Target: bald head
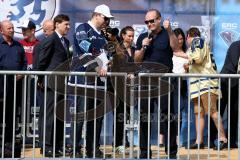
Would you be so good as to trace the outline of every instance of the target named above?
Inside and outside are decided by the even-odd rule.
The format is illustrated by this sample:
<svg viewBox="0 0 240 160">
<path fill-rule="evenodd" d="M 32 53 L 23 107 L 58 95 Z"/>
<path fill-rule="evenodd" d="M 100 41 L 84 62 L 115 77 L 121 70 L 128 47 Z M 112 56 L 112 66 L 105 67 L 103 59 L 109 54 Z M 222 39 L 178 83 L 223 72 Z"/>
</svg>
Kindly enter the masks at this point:
<svg viewBox="0 0 240 160">
<path fill-rule="evenodd" d="M 2 33 L 4 39 L 12 39 L 14 34 L 14 27 L 12 23 L 12 22 L 9 21 L 9 20 L 5 20 L 0 23 L 0 27 L 1 35 Z"/>
<path fill-rule="evenodd" d="M 43 23 L 43 31 L 45 36 L 47 37 L 53 33 L 54 31 L 54 22 L 51 20 L 45 20 Z"/>
</svg>

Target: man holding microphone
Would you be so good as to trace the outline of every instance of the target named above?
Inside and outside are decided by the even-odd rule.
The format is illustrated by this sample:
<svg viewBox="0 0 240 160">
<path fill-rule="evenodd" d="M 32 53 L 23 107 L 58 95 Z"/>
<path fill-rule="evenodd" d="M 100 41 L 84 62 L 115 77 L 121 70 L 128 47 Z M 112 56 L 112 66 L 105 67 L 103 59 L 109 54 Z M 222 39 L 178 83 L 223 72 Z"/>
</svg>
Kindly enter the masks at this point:
<svg viewBox="0 0 240 160">
<path fill-rule="evenodd" d="M 168 19 L 163 22 L 163 26 L 160 25 L 161 19 L 161 13 L 155 9 L 151 9 L 147 11 L 145 18 L 145 23 L 147 26 L 149 31 L 140 35 L 137 40 L 137 47 L 134 58 L 135 62 L 151 62 L 165 65 L 169 70 L 165 72 L 171 72 L 173 65 L 172 61 L 173 51 L 177 51 L 177 46 L 178 41 L 170 26 L 170 22 Z M 150 150 L 151 145 L 148 145 L 151 138 L 148 139 L 148 136 L 151 137 L 151 131 L 149 135 L 148 134 L 148 119 L 145 118 L 149 116 L 147 115 L 153 113 L 154 107 L 154 103 L 159 103 L 156 98 L 151 98 L 150 106 L 148 106 L 148 98 L 141 98 L 140 109 L 140 149 L 141 151 L 140 158 L 151 158 L 151 148 Z M 170 129 L 168 132 L 168 121 L 165 117 L 161 122 L 164 127 L 161 127 L 161 131 L 164 128 L 165 140 L 165 150 L 166 154 L 169 154 L 169 158 L 176 158 L 177 149 L 176 138 L 176 128 L 174 120 L 170 120 Z M 168 117 L 168 94 L 161 97 L 160 103 L 161 111 L 161 116 Z M 173 99 L 171 94 L 170 110 L 170 114 L 174 113 L 173 112 Z M 170 134 L 169 149 L 168 146 L 168 134 Z M 148 114 L 148 107 L 151 107 L 150 112 Z M 144 85 L 150 85 L 148 84 L 141 84 Z M 150 122 L 152 121 L 150 118 Z"/>
</svg>

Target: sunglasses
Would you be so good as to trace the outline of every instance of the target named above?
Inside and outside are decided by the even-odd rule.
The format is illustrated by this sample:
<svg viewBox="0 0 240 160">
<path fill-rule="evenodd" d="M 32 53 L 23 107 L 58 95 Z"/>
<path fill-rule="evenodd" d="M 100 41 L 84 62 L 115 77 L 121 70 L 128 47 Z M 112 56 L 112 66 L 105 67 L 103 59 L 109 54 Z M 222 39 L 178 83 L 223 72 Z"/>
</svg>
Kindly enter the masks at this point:
<svg viewBox="0 0 240 160">
<path fill-rule="evenodd" d="M 111 19 L 107 17 L 106 17 L 103 15 L 100 16 L 105 19 L 103 20 L 106 22 L 107 22 Z"/>
<path fill-rule="evenodd" d="M 157 18 L 153 19 L 152 19 L 144 21 L 147 26 L 150 22 L 150 24 L 156 23 L 155 22 Z"/>
</svg>

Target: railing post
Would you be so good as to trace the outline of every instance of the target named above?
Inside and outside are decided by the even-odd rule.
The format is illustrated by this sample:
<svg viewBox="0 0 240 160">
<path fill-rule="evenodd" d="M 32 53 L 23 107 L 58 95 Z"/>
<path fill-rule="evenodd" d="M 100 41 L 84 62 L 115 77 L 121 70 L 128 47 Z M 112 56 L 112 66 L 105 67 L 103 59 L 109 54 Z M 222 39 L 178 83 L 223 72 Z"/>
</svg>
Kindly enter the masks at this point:
<svg viewBox="0 0 240 160">
<path fill-rule="evenodd" d="M 129 158 L 133 158 L 134 144 L 134 78 L 130 78 L 130 115 L 129 119 L 130 125 L 129 129 L 130 131 L 129 130 L 130 136 L 130 149 Z"/>
</svg>

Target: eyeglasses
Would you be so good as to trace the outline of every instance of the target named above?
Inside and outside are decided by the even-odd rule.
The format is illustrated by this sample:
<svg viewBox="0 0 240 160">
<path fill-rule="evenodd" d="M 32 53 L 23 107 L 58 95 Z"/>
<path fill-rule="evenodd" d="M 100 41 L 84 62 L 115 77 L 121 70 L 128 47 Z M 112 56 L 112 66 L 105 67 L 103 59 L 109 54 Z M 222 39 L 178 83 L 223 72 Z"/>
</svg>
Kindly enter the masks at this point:
<svg viewBox="0 0 240 160">
<path fill-rule="evenodd" d="M 154 19 L 152 19 L 144 21 L 147 26 L 150 22 L 150 24 L 156 23 L 154 22 L 158 19 L 156 18 Z"/>
<path fill-rule="evenodd" d="M 101 17 L 104 18 L 105 23 L 106 22 L 110 20 L 110 18 L 106 17 L 105 16 L 101 14 Z"/>
</svg>

